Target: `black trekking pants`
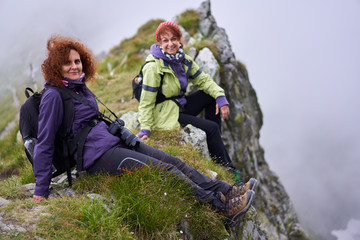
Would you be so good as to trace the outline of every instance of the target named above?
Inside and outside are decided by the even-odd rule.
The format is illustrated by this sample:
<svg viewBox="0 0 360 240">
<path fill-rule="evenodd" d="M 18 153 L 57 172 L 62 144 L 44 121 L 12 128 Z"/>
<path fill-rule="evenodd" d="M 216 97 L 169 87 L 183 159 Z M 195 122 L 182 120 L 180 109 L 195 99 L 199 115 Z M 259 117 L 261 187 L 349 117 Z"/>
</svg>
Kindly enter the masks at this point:
<svg viewBox="0 0 360 240">
<path fill-rule="evenodd" d="M 222 140 L 221 133 L 221 113 L 215 114 L 216 110 L 216 102 L 214 98 L 204 92 L 200 90 L 186 96 L 187 102 L 183 111 L 179 113 L 179 123 L 183 126 L 190 124 L 205 131 L 207 139 L 207 143 L 210 155 L 215 161 L 220 164 L 234 169 L 234 165 L 233 165 Z M 195 117 L 203 111 L 205 109 L 205 118 Z"/>
<path fill-rule="evenodd" d="M 215 210 L 224 210 L 224 204 L 219 199 L 217 195 L 218 192 L 225 194 L 230 190 L 231 186 L 223 181 L 217 180 L 213 180 L 197 171 L 197 170 L 187 165 L 179 159 L 171 155 L 160 150 L 147 145 L 142 142 L 135 150 L 129 149 L 126 145 L 121 143 L 113 147 L 103 154 L 87 171 L 92 174 L 107 172 L 113 174 L 120 174 L 124 171 L 132 171 L 133 169 L 151 166 L 157 167 L 164 171 L 167 171 L 184 180 L 192 189 L 194 194 L 199 201 L 203 203 L 206 202 L 210 203 Z"/>
</svg>

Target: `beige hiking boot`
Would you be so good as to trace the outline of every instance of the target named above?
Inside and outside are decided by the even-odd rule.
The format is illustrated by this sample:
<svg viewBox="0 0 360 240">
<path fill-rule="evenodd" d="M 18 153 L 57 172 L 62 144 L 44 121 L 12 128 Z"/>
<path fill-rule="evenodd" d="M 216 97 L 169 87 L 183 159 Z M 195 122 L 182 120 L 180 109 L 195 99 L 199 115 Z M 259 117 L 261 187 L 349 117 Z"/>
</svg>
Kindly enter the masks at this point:
<svg viewBox="0 0 360 240">
<path fill-rule="evenodd" d="M 243 214 L 247 212 L 251 205 L 255 197 L 255 192 L 251 190 L 247 190 L 244 195 L 230 199 L 226 199 L 225 209 L 226 207 L 225 215 L 228 219 L 228 223 L 230 227 L 231 227 L 235 226 L 238 221 L 239 217 Z"/>
<path fill-rule="evenodd" d="M 225 199 L 230 199 L 238 197 L 245 194 L 247 190 L 251 190 L 254 191 L 257 185 L 257 181 L 255 178 L 251 178 L 248 182 L 243 185 L 239 186 L 233 186 L 232 189 L 227 192 L 225 196 L 227 198 Z"/>
</svg>

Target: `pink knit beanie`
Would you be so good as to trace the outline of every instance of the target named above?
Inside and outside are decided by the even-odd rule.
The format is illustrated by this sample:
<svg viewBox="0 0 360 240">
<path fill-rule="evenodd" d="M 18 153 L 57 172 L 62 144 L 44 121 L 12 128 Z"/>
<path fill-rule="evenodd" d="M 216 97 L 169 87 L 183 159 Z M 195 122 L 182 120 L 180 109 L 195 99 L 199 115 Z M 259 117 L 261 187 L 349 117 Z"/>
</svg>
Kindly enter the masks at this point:
<svg viewBox="0 0 360 240">
<path fill-rule="evenodd" d="M 165 22 L 160 23 L 157 29 L 156 34 L 156 38 L 158 41 L 158 34 L 161 28 L 167 25 L 172 26 L 178 29 L 181 34 L 181 31 L 178 25 L 172 22 L 167 21 Z"/>
</svg>

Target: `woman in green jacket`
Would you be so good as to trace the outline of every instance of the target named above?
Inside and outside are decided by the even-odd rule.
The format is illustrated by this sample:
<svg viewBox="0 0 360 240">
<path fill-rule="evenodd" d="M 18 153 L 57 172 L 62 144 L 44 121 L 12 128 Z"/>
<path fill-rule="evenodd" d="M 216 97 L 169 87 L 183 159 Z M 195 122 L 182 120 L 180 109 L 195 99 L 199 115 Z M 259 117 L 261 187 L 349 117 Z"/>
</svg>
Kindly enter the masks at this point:
<svg viewBox="0 0 360 240">
<path fill-rule="evenodd" d="M 144 140 L 150 136 L 151 131 L 156 129 L 163 130 L 169 130 L 174 129 L 190 124 L 205 131 L 210 155 L 218 163 L 225 166 L 230 170 L 235 169 L 223 143 L 221 136 L 221 117 L 225 119 L 229 114 L 229 104 L 225 96 L 224 90 L 219 86 L 215 82 L 210 76 L 202 71 L 192 58 L 184 53 L 181 40 L 182 34 L 180 29 L 175 23 L 169 22 L 162 22 L 159 26 L 156 32 L 156 39 L 158 44 L 153 44 L 150 50 L 151 54 L 146 59 L 147 64 L 143 67 L 143 87 L 140 100 L 139 109 L 141 129 L 137 136 Z M 190 81 L 197 86 L 199 90 L 189 95 L 185 95 L 186 89 Z M 205 118 L 200 118 L 196 116 L 205 108 Z M 159 95 L 163 95 L 163 100 L 159 101 Z"/>
</svg>

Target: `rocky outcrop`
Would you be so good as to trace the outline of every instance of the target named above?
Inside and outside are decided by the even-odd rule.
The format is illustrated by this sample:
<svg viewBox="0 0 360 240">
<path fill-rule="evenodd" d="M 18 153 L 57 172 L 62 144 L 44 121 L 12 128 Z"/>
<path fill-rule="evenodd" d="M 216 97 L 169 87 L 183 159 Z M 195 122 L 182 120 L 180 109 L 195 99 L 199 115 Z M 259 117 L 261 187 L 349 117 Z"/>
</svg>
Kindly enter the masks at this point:
<svg viewBox="0 0 360 240">
<path fill-rule="evenodd" d="M 215 64 L 206 64 L 213 62 L 213 56 L 208 50 L 202 50 L 197 54 L 195 61 L 219 83 L 225 90 L 230 106 L 231 117 L 223 122 L 223 138 L 232 159 L 240 170 L 244 179 L 251 177 L 256 177 L 260 183 L 256 193 L 256 201 L 253 209 L 246 214 L 241 221 L 240 225 L 232 231 L 233 235 L 228 239 L 306 239 L 307 236 L 299 223 L 297 216 L 291 201 L 283 186 L 276 175 L 270 169 L 264 158 L 264 151 L 259 143 L 260 131 L 262 124 L 262 114 L 255 91 L 251 85 L 246 69 L 241 63 L 237 61 L 233 52 L 232 52 L 230 43 L 224 29 L 219 27 L 211 13 L 210 1 L 209 0 L 202 3 L 198 11 L 200 18 L 199 27 L 197 36 L 213 40 L 219 53 L 218 62 L 218 66 L 221 66 L 219 72 Z M 210 69 L 209 66 L 215 66 Z M 195 54 L 192 49 L 192 54 Z"/>
</svg>

